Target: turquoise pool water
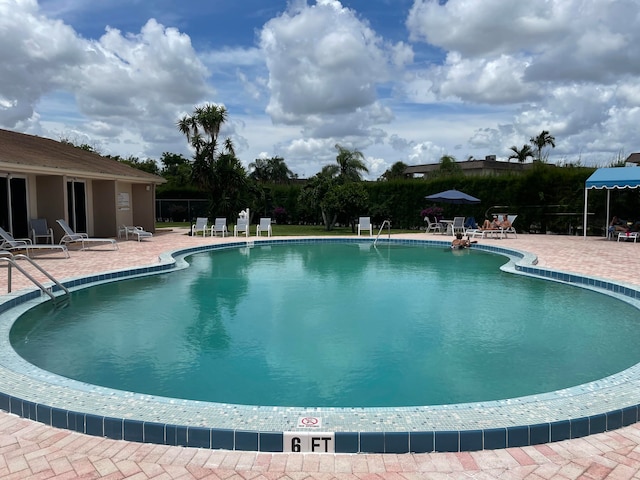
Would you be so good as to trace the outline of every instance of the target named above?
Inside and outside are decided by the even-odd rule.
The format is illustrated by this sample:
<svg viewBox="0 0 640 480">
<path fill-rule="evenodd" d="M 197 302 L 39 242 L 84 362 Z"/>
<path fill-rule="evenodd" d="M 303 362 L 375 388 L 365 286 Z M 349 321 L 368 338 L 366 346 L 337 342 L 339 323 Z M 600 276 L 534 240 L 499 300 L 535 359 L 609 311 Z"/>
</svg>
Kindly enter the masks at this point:
<svg viewBox="0 0 640 480">
<path fill-rule="evenodd" d="M 17 352 L 32 363 L 63 376 L 108 387 L 171 397 L 243 404 L 356 407 L 430 405 L 498 399 L 560 389 L 603 377 L 640 362 L 636 309 L 610 297 L 577 288 L 509 274 L 498 271 L 505 258 L 476 251 L 453 252 L 433 247 L 396 246 L 376 248 L 355 244 L 309 244 L 232 249 L 190 256 L 191 267 L 171 274 L 119 282 L 74 292 L 70 307 L 57 310 L 45 303 L 24 314 L 11 329 L 11 341 Z"/>
</svg>

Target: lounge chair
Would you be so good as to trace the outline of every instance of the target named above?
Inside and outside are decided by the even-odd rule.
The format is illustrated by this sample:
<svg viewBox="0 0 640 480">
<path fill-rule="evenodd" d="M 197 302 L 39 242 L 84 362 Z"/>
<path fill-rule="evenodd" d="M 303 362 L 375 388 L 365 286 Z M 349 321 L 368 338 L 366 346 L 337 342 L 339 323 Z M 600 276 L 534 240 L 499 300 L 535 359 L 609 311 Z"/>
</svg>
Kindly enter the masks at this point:
<svg viewBox="0 0 640 480">
<path fill-rule="evenodd" d="M 442 225 L 438 222 L 431 222 L 430 218 L 427 216 L 425 216 L 424 219 L 427 223 L 426 233 L 432 233 L 430 232 L 437 233 L 435 232 L 442 233 Z"/>
<path fill-rule="evenodd" d="M 152 232 L 145 231 L 142 227 L 138 226 L 131 226 L 123 225 L 119 231 L 125 233 L 125 237 L 128 241 L 129 236 L 136 238 L 138 242 L 146 238 L 152 238 L 153 236 Z"/>
<path fill-rule="evenodd" d="M 226 222 L 226 218 L 216 218 L 214 224 L 211 228 L 211 236 L 216 236 L 219 232 L 223 238 L 224 237 L 229 234 L 228 233 Z"/>
<path fill-rule="evenodd" d="M 38 244 L 38 238 L 45 238 L 45 243 L 54 244 L 54 236 L 53 229 L 47 226 L 47 220 L 43 218 L 37 219 L 30 219 L 31 237 L 33 244 Z"/>
<path fill-rule="evenodd" d="M 31 257 L 31 253 L 38 251 L 44 252 L 49 251 L 60 251 L 64 254 L 65 258 L 69 258 L 69 253 L 67 247 L 64 245 L 56 245 L 34 244 L 32 243 L 31 239 L 15 239 L 11 234 L 0 227 L 0 237 L 2 238 L 2 242 L 0 245 L 0 250 L 7 251 L 13 254 L 15 251 L 26 251 L 27 256 Z"/>
<path fill-rule="evenodd" d="M 201 231 L 204 238 L 205 235 L 206 237 L 206 232 L 209 228 L 208 223 L 208 218 L 204 217 L 197 217 L 196 222 L 197 223 L 192 224 L 191 229 L 191 235 L 193 236 L 197 235 L 197 233 Z"/>
<path fill-rule="evenodd" d="M 240 233 L 244 233 L 244 234 L 247 238 L 249 235 L 249 226 L 248 219 L 246 218 L 238 218 L 234 227 L 234 236 L 238 236 Z"/>
<path fill-rule="evenodd" d="M 111 238 L 106 238 L 90 237 L 85 233 L 76 233 L 67 223 L 64 219 L 58 219 L 57 222 L 64 231 L 64 236 L 60 239 L 60 245 L 81 244 L 83 250 L 88 249 L 90 244 L 111 244 L 114 250 L 118 250 L 118 246 L 116 240 Z"/>
<path fill-rule="evenodd" d="M 618 232 L 617 241 L 619 242 L 622 238 L 626 241 L 632 239 L 635 244 L 637 241 L 638 236 L 640 232 Z"/>
<path fill-rule="evenodd" d="M 261 232 L 266 232 L 268 237 L 271 237 L 272 233 L 271 220 L 271 218 L 260 218 L 260 222 L 259 223 L 256 227 L 256 236 L 261 236 Z"/>
<path fill-rule="evenodd" d="M 370 236 L 372 236 L 372 225 L 370 221 L 370 217 L 359 217 L 358 227 L 357 232 L 358 230 L 358 236 L 360 236 L 362 231 L 369 231 Z"/>
</svg>

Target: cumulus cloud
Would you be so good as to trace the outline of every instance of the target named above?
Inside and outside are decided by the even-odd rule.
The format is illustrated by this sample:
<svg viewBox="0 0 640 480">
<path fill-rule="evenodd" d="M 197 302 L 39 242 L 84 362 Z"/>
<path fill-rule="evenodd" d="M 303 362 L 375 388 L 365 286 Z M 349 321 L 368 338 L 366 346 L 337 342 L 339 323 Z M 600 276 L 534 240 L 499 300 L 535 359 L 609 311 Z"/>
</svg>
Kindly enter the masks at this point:
<svg viewBox="0 0 640 480">
<path fill-rule="evenodd" d="M 94 141 L 113 139 L 127 131 L 140 143 L 157 144 L 165 139 L 178 137 L 174 125 L 180 111 L 191 107 L 212 91 L 205 81 L 208 72 L 193 50 L 189 37 L 172 28 L 166 28 L 152 19 L 143 26 L 139 34 L 123 34 L 118 30 L 107 27 L 104 35 L 96 40 L 84 39 L 61 21 L 48 19 L 39 12 L 37 3 L 33 0 L 17 0 L 0 3 L 0 41 L 5 47 L 0 52 L 0 124 L 11 129 L 20 123 L 24 125 L 33 120 L 35 106 L 60 92 L 69 92 L 75 101 L 78 111 L 74 122 L 85 125 L 81 128 L 95 136 Z M 129 156 L 123 151 L 113 153 Z"/>
<path fill-rule="evenodd" d="M 307 119 L 315 115 L 348 113 L 371 106 L 376 100 L 376 83 L 386 81 L 388 59 L 382 47 L 380 38 L 350 10 L 343 7 L 338 1 L 322 1 L 312 6 L 300 5 L 267 22 L 260 34 L 260 45 L 265 55 L 269 71 L 269 86 L 271 97 L 267 110 L 275 122 L 304 124 Z"/>
</svg>

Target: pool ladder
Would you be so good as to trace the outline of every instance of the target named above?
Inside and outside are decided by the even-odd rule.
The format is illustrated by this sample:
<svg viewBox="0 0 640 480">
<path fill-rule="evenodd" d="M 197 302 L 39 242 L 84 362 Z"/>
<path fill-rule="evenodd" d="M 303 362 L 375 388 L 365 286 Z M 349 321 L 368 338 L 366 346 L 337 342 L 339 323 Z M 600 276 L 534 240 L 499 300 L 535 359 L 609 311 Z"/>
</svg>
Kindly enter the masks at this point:
<svg viewBox="0 0 640 480">
<path fill-rule="evenodd" d="M 384 220 L 380 228 L 373 245 L 375 247 L 385 225 L 387 226 L 388 234 L 388 239 L 390 239 L 390 220 Z"/>
<path fill-rule="evenodd" d="M 22 254 L 12 254 L 6 251 L 0 251 L 0 261 L 7 262 L 8 272 L 7 281 L 8 289 L 7 293 L 11 293 L 12 289 L 12 267 L 14 267 L 24 275 L 28 279 L 37 286 L 40 290 L 51 298 L 55 302 L 57 298 L 52 292 L 52 288 L 47 288 L 20 265 L 17 262 L 18 259 L 24 259 L 54 283 L 58 288 L 64 292 L 63 295 L 69 295 L 69 290 L 39 265 L 26 255 Z"/>
</svg>

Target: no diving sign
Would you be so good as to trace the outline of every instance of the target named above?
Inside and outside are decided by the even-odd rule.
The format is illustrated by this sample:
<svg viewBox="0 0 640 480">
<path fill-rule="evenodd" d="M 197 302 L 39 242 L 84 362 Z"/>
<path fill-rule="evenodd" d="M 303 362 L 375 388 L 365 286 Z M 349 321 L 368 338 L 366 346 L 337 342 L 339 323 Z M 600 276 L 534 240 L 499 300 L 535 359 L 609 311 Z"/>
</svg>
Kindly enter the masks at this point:
<svg viewBox="0 0 640 480">
<path fill-rule="evenodd" d="M 299 417 L 297 427 L 300 428 L 321 428 L 322 422 L 321 417 L 314 417 L 309 416 L 305 417 Z"/>
</svg>

